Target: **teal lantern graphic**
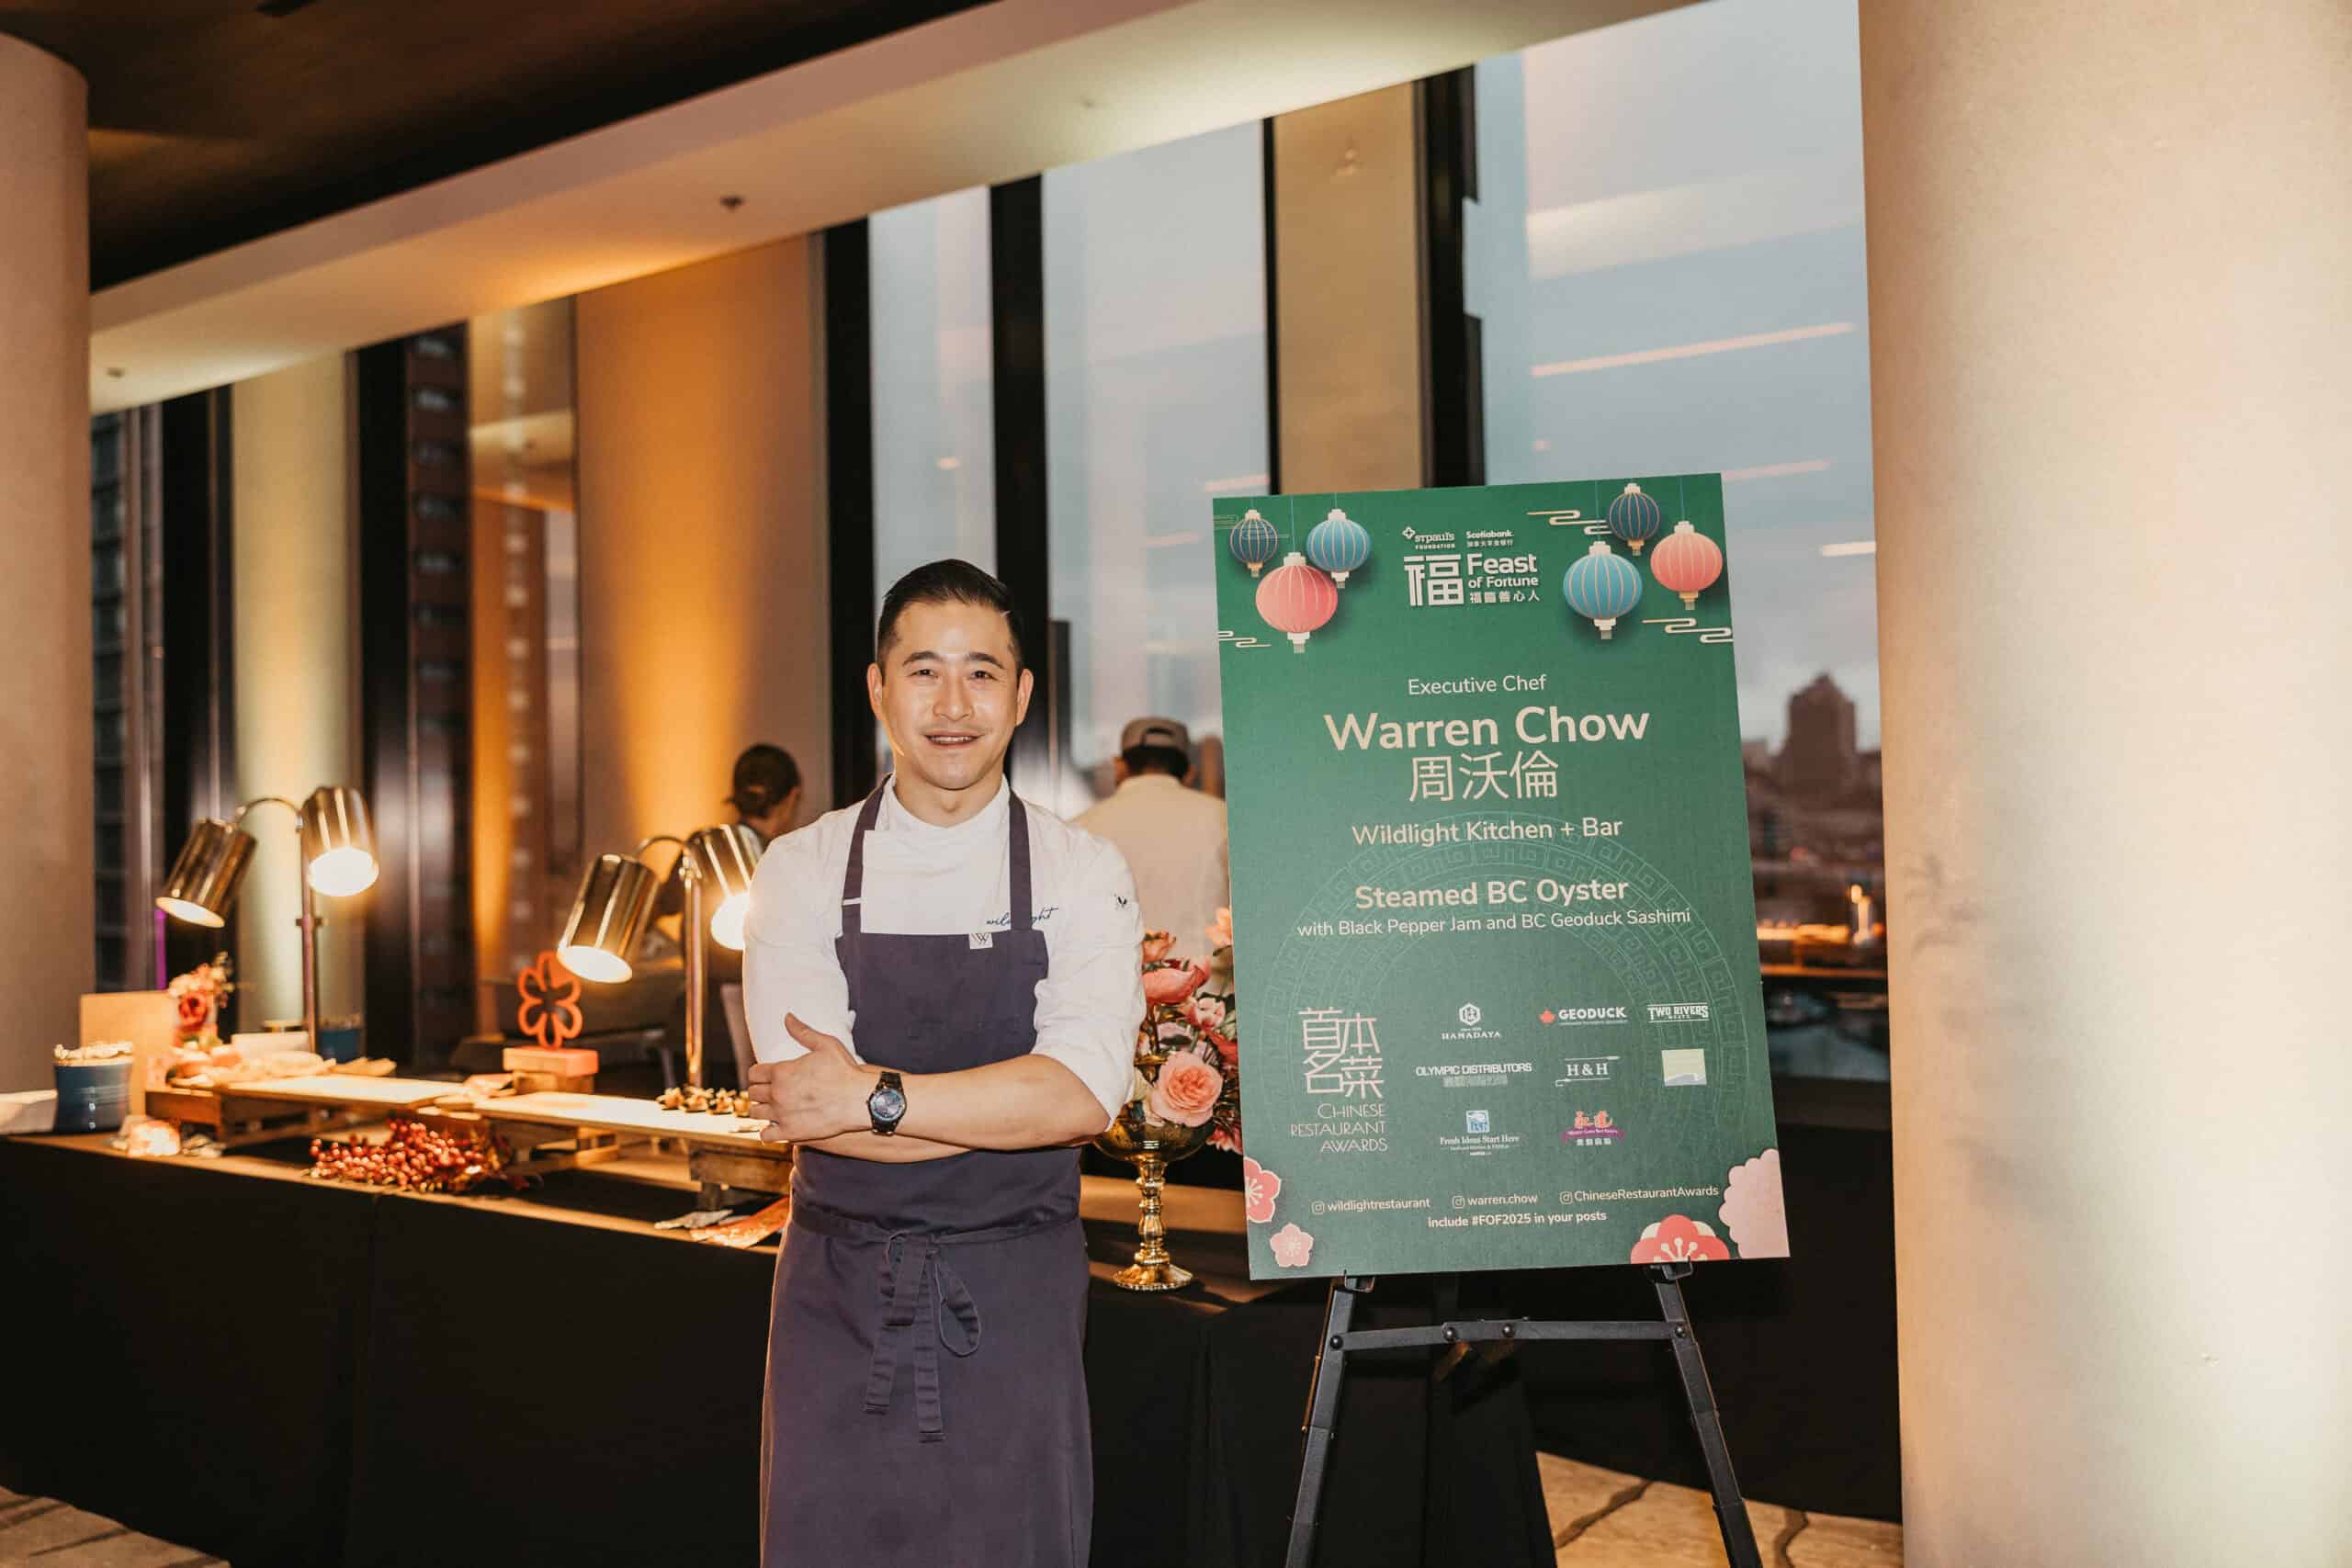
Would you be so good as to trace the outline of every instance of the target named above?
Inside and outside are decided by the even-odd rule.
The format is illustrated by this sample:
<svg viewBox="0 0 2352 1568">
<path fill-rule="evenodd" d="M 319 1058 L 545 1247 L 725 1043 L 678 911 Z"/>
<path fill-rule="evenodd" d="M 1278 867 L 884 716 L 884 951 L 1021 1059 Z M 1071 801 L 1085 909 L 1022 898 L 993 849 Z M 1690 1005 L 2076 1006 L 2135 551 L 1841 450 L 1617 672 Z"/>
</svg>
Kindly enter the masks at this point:
<svg viewBox="0 0 2352 1568">
<path fill-rule="evenodd" d="M 1275 527 L 1254 508 L 1248 510 L 1230 536 L 1229 548 L 1234 557 L 1244 564 L 1253 577 L 1258 576 L 1264 563 L 1272 558 L 1279 547 L 1279 537 Z"/>
<path fill-rule="evenodd" d="M 1635 557 L 1641 553 L 1645 542 L 1656 535 L 1661 526 L 1662 515 L 1658 503 L 1640 490 L 1639 484 L 1628 483 L 1622 493 L 1611 502 L 1607 510 L 1606 520 L 1611 532 L 1625 542 Z"/>
<path fill-rule="evenodd" d="M 1335 505 L 1322 521 L 1307 534 L 1304 553 L 1310 563 L 1330 575 L 1337 586 L 1343 588 L 1351 572 L 1363 566 L 1370 555 L 1370 536 L 1364 527 L 1346 515 L 1344 511 Z"/>
<path fill-rule="evenodd" d="M 1568 605 L 1577 615 L 1593 620 L 1603 640 L 1611 639 L 1616 620 L 1637 607 L 1643 593 L 1643 577 L 1631 561 L 1615 555 L 1606 542 L 1594 541 L 1586 556 L 1571 564 L 1563 578 L 1563 594 Z"/>
</svg>

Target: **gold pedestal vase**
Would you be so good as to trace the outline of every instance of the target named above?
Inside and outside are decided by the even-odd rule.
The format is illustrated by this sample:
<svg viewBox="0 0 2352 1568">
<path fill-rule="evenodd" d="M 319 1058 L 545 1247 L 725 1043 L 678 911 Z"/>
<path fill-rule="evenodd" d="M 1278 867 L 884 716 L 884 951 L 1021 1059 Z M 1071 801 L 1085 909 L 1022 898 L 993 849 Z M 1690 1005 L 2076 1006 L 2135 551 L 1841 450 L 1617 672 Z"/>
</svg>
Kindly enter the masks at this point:
<svg viewBox="0 0 2352 1568">
<path fill-rule="evenodd" d="M 1207 1144 L 1215 1126 L 1212 1121 L 1194 1127 L 1162 1121 L 1148 1115 L 1141 1100 L 1125 1104 L 1113 1125 L 1094 1140 L 1102 1152 L 1137 1167 L 1139 1244 L 1133 1263 L 1112 1277 L 1120 1287 L 1143 1292 L 1175 1290 L 1192 1281 L 1193 1274 L 1174 1262 L 1166 1247 L 1162 1197 L 1167 1164 L 1199 1152 Z"/>
</svg>

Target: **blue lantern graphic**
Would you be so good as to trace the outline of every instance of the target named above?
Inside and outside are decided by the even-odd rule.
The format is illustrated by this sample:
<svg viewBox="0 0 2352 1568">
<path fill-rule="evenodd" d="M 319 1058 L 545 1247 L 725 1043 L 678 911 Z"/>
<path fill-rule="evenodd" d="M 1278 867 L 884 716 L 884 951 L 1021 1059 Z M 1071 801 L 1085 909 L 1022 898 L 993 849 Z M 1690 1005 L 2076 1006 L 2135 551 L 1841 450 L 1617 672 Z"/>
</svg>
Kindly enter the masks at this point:
<svg viewBox="0 0 2352 1568">
<path fill-rule="evenodd" d="M 1371 547 L 1368 531 L 1336 506 L 1307 535 L 1304 550 L 1308 561 L 1332 577 L 1336 585 L 1343 588 L 1351 572 L 1362 567 L 1368 558 Z"/>
<path fill-rule="evenodd" d="M 1603 640 L 1610 640 L 1616 619 L 1634 610 L 1643 596 L 1643 579 L 1632 562 L 1612 553 L 1607 542 L 1594 541 L 1586 556 L 1571 564 L 1563 577 L 1563 594 L 1569 606 L 1577 615 L 1593 620 Z"/>
<path fill-rule="evenodd" d="M 1625 542 L 1636 557 L 1641 553 L 1644 543 L 1657 534 L 1661 526 L 1662 513 L 1657 502 L 1640 490 L 1639 484 L 1628 483 L 1622 493 L 1611 502 L 1607 510 L 1606 520 L 1611 532 Z"/>
<path fill-rule="evenodd" d="M 1248 510 L 1230 536 L 1229 548 L 1234 557 L 1244 564 L 1253 577 L 1257 577 L 1265 562 L 1272 558 L 1279 547 L 1279 537 L 1275 527 L 1254 508 Z"/>
</svg>

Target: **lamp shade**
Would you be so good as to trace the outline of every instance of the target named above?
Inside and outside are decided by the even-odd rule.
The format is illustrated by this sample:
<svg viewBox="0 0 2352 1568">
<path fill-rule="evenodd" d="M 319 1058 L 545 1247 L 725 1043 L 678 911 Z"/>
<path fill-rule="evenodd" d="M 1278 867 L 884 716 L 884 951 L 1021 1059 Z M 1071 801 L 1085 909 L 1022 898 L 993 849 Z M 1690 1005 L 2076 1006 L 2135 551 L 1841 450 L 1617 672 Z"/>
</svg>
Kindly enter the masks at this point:
<svg viewBox="0 0 2352 1568">
<path fill-rule="evenodd" d="M 659 884 L 653 874 L 639 859 L 608 852 L 600 856 L 584 878 L 557 947 L 558 956 L 566 968 L 585 980 L 611 983 L 628 980 L 633 973 L 630 957 L 652 908 Z"/>
<path fill-rule="evenodd" d="M 366 890 L 377 881 L 379 871 L 367 805 L 357 790 L 345 786 L 322 784 L 312 793 L 302 808 L 300 829 L 301 851 L 310 885 L 318 892 L 333 897 L 351 896 Z"/>
<path fill-rule="evenodd" d="M 686 849 L 695 874 L 704 880 L 703 899 L 710 911 L 707 924 L 712 940 L 733 951 L 744 948 L 752 878 L 763 851 L 756 832 L 746 824 L 704 828 L 690 838 Z"/>
<path fill-rule="evenodd" d="M 195 925 L 221 927 L 257 844 L 254 838 L 241 829 L 220 819 L 208 818 L 198 821 L 154 902 L 169 915 Z"/>
</svg>

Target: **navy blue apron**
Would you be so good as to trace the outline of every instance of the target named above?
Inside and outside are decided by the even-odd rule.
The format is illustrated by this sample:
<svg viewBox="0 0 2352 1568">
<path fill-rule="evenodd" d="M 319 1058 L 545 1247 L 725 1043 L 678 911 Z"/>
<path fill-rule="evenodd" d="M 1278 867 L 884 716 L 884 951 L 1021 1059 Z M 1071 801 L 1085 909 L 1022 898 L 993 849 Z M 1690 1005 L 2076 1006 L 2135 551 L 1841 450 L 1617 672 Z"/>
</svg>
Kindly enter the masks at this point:
<svg viewBox="0 0 2352 1568">
<path fill-rule="evenodd" d="M 763 1568 L 1079 1568 L 1087 1559 L 1093 1488 L 1081 1343 L 1089 1274 L 1078 1214 L 1079 1170 L 1075 1149 L 970 1153 L 900 1166 L 797 1150 L 789 1221 L 773 1296 L 763 1439 Z M 1035 988 L 1049 972 L 1046 938 L 1033 924 L 1028 818 L 1007 783 L 1011 929 L 949 936 L 870 933 L 862 931 L 863 854 L 890 779 L 865 802 L 847 858 L 839 953 L 860 1055 L 868 1064 L 920 1074 L 956 1071 L 1023 1055 L 1035 1048 Z"/>
</svg>

